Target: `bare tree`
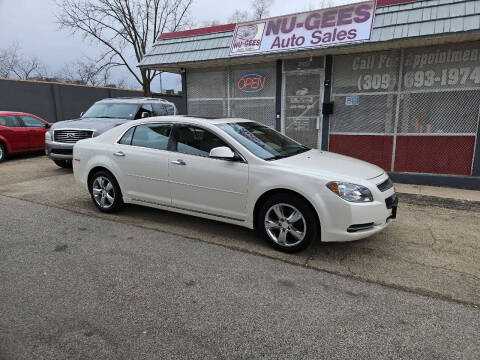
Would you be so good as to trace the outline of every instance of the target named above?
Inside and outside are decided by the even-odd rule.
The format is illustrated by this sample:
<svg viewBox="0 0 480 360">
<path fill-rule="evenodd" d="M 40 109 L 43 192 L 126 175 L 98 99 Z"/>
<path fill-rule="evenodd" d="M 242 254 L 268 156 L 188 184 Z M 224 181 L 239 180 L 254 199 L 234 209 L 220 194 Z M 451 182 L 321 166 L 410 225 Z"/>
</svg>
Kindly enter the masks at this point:
<svg viewBox="0 0 480 360">
<path fill-rule="evenodd" d="M 245 11 L 237 9 L 228 20 L 231 23 L 238 23 L 247 21 L 251 20 L 251 18 L 247 11 Z"/>
<path fill-rule="evenodd" d="M 13 70 L 15 69 L 19 61 L 20 56 L 19 53 L 19 46 L 15 44 L 6 49 L 0 49 L 0 78 L 9 78 L 14 76 Z"/>
<path fill-rule="evenodd" d="M 148 49 L 162 33 L 181 30 L 190 27 L 191 23 L 189 16 L 189 11 L 193 0 L 62 0 L 55 0 L 60 10 L 56 15 L 57 20 L 61 27 L 69 29 L 74 33 L 78 33 L 102 46 L 105 50 L 102 55 L 103 64 L 110 68 L 120 66 L 125 67 L 142 87 L 146 96 L 151 95 L 151 82 L 158 74 L 156 70 L 137 69 L 130 59 L 132 53 L 136 62 L 140 62 L 144 57 Z"/>
<path fill-rule="evenodd" d="M 111 67 L 109 67 L 108 62 L 103 64 L 97 61 L 88 58 L 84 58 L 64 65 L 57 76 L 60 80 L 68 83 L 72 83 L 93 86 L 125 87 L 125 80 L 123 79 L 116 81 L 113 80 L 110 73 Z"/>
<path fill-rule="evenodd" d="M 335 6 L 335 4 L 333 0 L 321 0 L 320 2 L 316 3 L 309 3 L 308 7 L 306 9 L 307 11 L 311 11 L 321 9 L 330 8 Z"/>
<path fill-rule="evenodd" d="M 237 9 L 228 20 L 231 23 L 237 23 L 249 21 L 254 20 L 259 20 L 269 16 L 270 12 L 270 9 L 273 5 L 275 0 L 251 0 L 251 6 L 254 11 L 250 14 L 248 11 Z"/>
<path fill-rule="evenodd" d="M 214 19 L 210 21 L 202 21 L 200 24 L 201 27 L 210 27 L 217 26 L 222 24 L 219 20 L 215 19 Z"/>
<path fill-rule="evenodd" d="M 47 76 L 47 71 L 45 65 L 35 56 L 32 57 L 28 56 L 23 56 L 18 62 L 16 66 L 12 70 L 15 75 L 20 79 L 28 80 L 29 79 L 41 77 L 40 78 Z"/>
<path fill-rule="evenodd" d="M 47 70 L 45 65 L 36 57 L 23 54 L 18 44 L 14 44 L 7 49 L 0 49 L 0 78 L 14 78 L 26 80 L 38 77 L 47 77 Z"/>
<path fill-rule="evenodd" d="M 256 20 L 262 19 L 268 17 L 270 14 L 270 9 L 272 5 L 273 7 L 274 1 L 275 0 L 254 0 L 250 3 L 253 9 L 253 19 Z"/>
</svg>

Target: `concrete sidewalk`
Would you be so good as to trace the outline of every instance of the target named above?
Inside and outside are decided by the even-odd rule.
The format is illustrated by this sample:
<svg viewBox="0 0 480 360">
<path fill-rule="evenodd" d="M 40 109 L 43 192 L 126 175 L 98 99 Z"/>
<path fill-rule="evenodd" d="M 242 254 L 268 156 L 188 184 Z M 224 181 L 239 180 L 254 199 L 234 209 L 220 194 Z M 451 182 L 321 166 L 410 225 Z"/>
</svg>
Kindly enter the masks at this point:
<svg viewBox="0 0 480 360">
<path fill-rule="evenodd" d="M 463 201 L 476 202 L 480 202 L 480 191 L 459 189 L 443 187 L 439 187 L 419 185 L 415 185 L 395 183 L 395 188 L 397 193 L 404 194 L 417 195 L 425 197 L 434 197 L 443 199 L 447 199 Z"/>
</svg>

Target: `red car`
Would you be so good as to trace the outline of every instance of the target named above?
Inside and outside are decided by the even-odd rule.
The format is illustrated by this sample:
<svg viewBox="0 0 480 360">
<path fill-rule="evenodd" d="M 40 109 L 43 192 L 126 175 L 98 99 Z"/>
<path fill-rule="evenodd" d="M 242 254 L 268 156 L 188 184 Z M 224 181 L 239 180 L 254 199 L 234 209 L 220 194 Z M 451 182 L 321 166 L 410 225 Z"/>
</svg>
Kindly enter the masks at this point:
<svg viewBox="0 0 480 360">
<path fill-rule="evenodd" d="M 10 112 L 0 111 L 0 163 L 4 160 L 8 154 L 22 153 L 27 152 L 40 151 L 44 149 L 45 139 L 45 132 L 52 126 L 48 122 L 34 115 L 21 112 Z"/>
</svg>

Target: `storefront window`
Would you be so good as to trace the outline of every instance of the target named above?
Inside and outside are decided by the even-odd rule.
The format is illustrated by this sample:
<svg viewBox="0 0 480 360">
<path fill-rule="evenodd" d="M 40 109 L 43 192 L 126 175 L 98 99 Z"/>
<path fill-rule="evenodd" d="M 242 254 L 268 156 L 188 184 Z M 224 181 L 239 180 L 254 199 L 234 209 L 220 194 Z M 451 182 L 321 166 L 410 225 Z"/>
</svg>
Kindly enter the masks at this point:
<svg viewBox="0 0 480 360">
<path fill-rule="evenodd" d="M 335 56 L 332 92 L 334 111 L 330 124 L 330 150 L 373 162 L 389 171 L 463 175 L 471 175 L 472 163 L 480 116 L 480 42 L 474 42 L 406 49 L 401 51 L 380 52 L 356 55 Z"/>
<path fill-rule="evenodd" d="M 331 119 L 331 133 L 341 133 L 390 134 L 394 132 L 397 100 L 398 78 L 400 58 L 400 51 L 391 51 L 387 52 L 338 56 L 334 58 L 334 67 L 332 96 L 335 106 L 335 112 Z"/>
<path fill-rule="evenodd" d="M 188 114 L 196 116 L 234 117 L 254 120 L 275 128 L 276 114 L 275 110 L 276 90 L 276 63 L 262 63 L 236 66 L 213 69 L 197 69 L 189 70 L 187 74 L 187 88 Z"/>
</svg>

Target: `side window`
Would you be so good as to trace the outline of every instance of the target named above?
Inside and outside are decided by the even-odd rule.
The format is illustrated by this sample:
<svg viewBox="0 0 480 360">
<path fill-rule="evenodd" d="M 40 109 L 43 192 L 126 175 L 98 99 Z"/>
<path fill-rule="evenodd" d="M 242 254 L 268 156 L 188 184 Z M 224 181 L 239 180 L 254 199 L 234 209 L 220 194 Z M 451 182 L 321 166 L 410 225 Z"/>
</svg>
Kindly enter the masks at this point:
<svg viewBox="0 0 480 360">
<path fill-rule="evenodd" d="M 137 126 L 135 131 L 133 135 L 132 145 L 142 147 L 161 150 L 167 150 L 172 125 L 168 124 L 146 124 Z"/>
<path fill-rule="evenodd" d="M 168 115 L 168 113 L 165 108 L 163 104 L 154 104 L 154 109 L 157 116 L 163 116 Z"/>
<path fill-rule="evenodd" d="M 149 113 L 149 117 L 153 116 L 154 115 L 153 110 L 153 108 L 151 104 L 142 104 L 138 111 L 136 118 L 137 119 L 141 119 L 143 111 Z"/>
<path fill-rule="evenodd" d="M 39 128 L 43 128 L 45 127 L 45 123 L 38 119 L 28 116 L 20 116 L 20 118 L 22 121 L 25 127 L 32 127 Z"/>
<path fill-rule="evenodd" d="M 181 153 L 201 156 L 208 157 L 213 148 L 225 146 L 229 147 L 226 143 L 217 136 L 210 132 L 201 128 L 190 126 L 183 126 L 178 129 L 177 136 L 177 151 Z"/>
<path fill-rule="evenodd" d="M 2 125 L 6 127 L 20 127 L 20 123 L 16 117 L 14 116 L 3 116 L 5 117 L 0 117 L 0 125 Z"/>
<path fill-rule="evenodd" d="M 135 129 L 135 127 L 132 127 L 126 132 L 118 143 L 121 144 L 127 145 L 131 145 L 133 136 Z"/>
</svg>

